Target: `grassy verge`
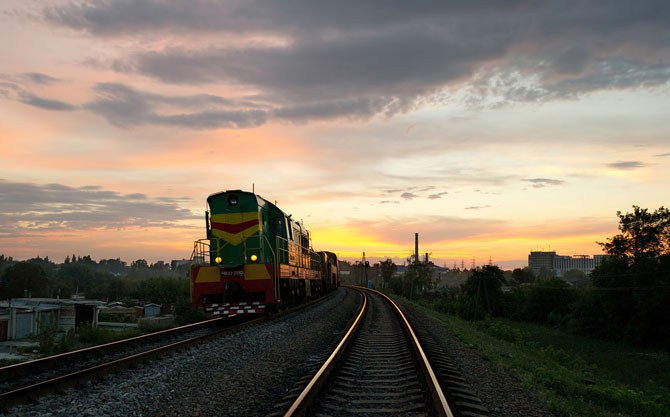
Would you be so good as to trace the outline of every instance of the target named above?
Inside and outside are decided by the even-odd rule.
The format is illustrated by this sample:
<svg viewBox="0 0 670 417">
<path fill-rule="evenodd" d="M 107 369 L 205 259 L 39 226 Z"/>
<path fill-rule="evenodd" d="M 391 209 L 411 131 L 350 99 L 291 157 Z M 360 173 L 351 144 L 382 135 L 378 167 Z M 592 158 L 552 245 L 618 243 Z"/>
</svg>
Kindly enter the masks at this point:
<svg viewBox="0 0 670 417">
<path fill-rule="evenodd" d="M 670 355 L 663 352 L 638 349 L 627 345 L 563 333 L 550 327 L 498 319 L 489 319 L 474 323 L 465 321 L 456 316 L 435 311 L 420 303 L 408 302 L 417 308 L 440 321 L 444 327 L 471 348 L 477 350 L 482 357 L 510 371 L 551 410 L 561 416 L 670 416 Z"/>
</svg>

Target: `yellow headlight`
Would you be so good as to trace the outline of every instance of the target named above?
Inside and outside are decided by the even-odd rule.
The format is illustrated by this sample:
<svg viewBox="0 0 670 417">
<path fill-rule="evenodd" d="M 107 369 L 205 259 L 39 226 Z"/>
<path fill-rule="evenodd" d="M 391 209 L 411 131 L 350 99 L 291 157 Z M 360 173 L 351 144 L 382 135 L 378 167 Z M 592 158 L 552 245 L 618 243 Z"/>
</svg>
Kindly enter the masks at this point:
<svg viewBox="0 0 670 417">
<path fill-rule="evenodd" d="M 215 258 L 215 262 L 217 263 L 221 263 L 222 259 L 222 258 L 218 256 Z"/>
<path fill-rule="evenodd" d="M 257 255 L 253 254 L 250 258 L 252 262 L 258 261 L 256 260 L 258 259 Z"/>
</svg>

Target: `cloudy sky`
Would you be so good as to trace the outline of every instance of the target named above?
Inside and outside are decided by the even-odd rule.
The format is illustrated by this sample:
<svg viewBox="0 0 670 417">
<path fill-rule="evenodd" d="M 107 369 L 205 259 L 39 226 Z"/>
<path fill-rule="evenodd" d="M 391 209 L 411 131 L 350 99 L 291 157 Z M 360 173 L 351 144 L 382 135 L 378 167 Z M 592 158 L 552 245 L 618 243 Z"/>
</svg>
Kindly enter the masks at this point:
<svg viewBox="0 0 670 417">
<path fill-rule="evenodd" d="M 394 257 L 401 262 L 413 249 L 414 232 L 419 232 L 422 252 L 429 252 L 443 265 L 495 262 L 505 267 L 525 266 L 529 250 L 550 249 L 566 255 L 600 253 L 597 242 L 616 233 L 618 211 L 631 211 L 633 204 L 653 209 L 670 204 L 670 4 L 666 1 L 325 1 L 103 0 L 55 1 L 5 0 L 0 5 L 0 215 L 0 252 L 21 259 L 44 255 L 61 262 L 70 253 L 102 258 L 163 260 L 189 258 L 193 241 L 203 237 L 205 200 L 209 194 L 228 189 L 254 190 L 308 226 L 316 249 L 330 249 L 345 257 Z"/>
</svg>

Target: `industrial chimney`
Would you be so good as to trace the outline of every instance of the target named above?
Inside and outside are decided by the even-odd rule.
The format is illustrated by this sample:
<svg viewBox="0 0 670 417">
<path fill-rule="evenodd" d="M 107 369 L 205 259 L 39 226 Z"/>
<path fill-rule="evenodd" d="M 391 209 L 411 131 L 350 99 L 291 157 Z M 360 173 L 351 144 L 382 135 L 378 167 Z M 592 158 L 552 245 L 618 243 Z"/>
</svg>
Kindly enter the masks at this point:
<svg viewBox="0 0 670 417">
<path fill-rule="evenodd" d="M 414 258 L 416 263 L 419 263 L 419 250 L 418 237 L 418 233 L 415 233 L 415 258 Z"/>
</svg>

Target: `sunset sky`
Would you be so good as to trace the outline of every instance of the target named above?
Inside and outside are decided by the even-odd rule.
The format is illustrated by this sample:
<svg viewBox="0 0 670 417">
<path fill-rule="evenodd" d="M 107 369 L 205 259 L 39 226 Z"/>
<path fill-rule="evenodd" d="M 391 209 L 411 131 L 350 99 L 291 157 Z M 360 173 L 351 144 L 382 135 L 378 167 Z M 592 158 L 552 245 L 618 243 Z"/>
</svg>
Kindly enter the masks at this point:
<svg viewBox="0 0 670 417">
<path fill-rule="evenodd" d="M 601 253 L 597 243 L 618 232 L 616 211 L 632 211 L 632 204 L 653 210 L 670 204 L 670 5 L 667 1 L 283 1 L 143 0 L 51 1 L 2 0 L 0 10 L 0 253 L 22 260 L 40 255 L 59 262 L 72 253 L 101 258 L 168 260 L 190 257 L 193 241 L 204 237 L 205 197 L 226 189 L 252 189 L 307 225 L 316 250 L 332 250 L 344 258 L 391 257 L 401 263 L 414 248 L 414 233 L 419 232 L 421 252 L 430 252 L 439 265 L 496 263 L 506 268 L 525 266 L 530 250 L 550 249 L 564 255 Z"/>
</svg>

